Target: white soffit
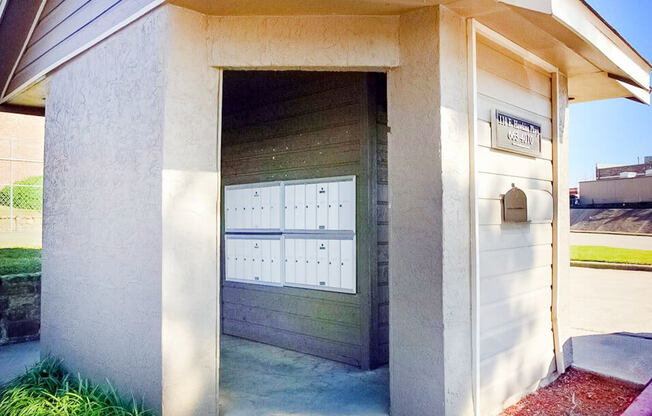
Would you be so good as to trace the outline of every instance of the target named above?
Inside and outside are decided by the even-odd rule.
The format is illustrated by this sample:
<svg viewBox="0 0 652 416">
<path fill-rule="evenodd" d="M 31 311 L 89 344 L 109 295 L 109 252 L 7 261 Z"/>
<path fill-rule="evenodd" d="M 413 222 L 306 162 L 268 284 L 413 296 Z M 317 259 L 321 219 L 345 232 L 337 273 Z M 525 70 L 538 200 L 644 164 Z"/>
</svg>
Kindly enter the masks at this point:
<svg viewBox="0 0 652 416">
<path fill-rule="evenodd" d="M 2 18 L 4 14 L 5 9 L 7 4 L 7 0 L 0 0 L 0 23 L 2 20 Z"/>
<path fill-rule="evenodd" d="M 577 67 L 567 69 L 571 93 L 580 101 L 621 97 L 627 97 L 649 104 L 650 64 L 635 51 L 632 47 L 591 8 L 583 0 L 498 0 L 524 18 L 562 43 L 568 48 L 583 58 L 595 68 L 591 71 Z"/>
</svg>

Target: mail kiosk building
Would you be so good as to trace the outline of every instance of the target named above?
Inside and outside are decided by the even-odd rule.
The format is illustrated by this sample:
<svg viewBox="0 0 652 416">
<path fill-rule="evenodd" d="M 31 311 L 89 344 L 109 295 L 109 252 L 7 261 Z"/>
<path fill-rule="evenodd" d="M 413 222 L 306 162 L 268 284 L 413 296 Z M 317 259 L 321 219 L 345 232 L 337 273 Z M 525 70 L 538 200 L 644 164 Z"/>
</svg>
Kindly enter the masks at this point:
<svg viewBox="0 0 652 416">
<path fill-rule="evenodd" d="M 566 330 L 568 257 L 568 105 L 592 100 L 626 98 L 649 104 L 650 64 L 583 0 L 339 0 L 335 1 L 71 0 L 10 1 L 0 3 L 0 65 L 1 110 L 46 115 L 41 349 L 63 358 L 69 366 L 97 380 L 110 379 L 119 390 L 130 392 L 166 416 L 215 415 L 218 411 L 219 338 L 222 333 L 248 338 L 366 368 L 389 365 L 391 415 L 491 415 L 565 371 L 571 360 Z"/>
</svg>

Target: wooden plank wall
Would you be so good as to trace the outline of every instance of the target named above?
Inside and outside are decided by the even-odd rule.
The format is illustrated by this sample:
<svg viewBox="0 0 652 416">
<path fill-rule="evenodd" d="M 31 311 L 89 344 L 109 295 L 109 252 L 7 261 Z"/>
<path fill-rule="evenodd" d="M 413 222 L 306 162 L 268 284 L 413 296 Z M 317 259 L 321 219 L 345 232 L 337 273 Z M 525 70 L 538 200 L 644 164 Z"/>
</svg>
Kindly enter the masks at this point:
<svg viewBox="0 0 652 416">
<path fill-rule="evenodd" d="M 549 368 L 554 365 L 554 356 L 551 320 L 552 248 L 552 223 L 506 224 L 502 222 L 501 196 L 514 184 L 519 187 L 552 191 L 551 92 L 551 80 L 549 76 L 503 52 L 497 47 L 479 37 L 477 46 L 478 78 L 478 146 L 476 150 L 478 194 L 480 269 L 480 354 L 481 398 L 484 413 L 493 415 L 501 410 L 505 401 L 524 392 L 549 374 Z M 496 108 L 539 123 L 542 127 L 542 156 L 537 159 L 491 149 L 491 111 Z"/>
<path fill-rule="evenodd" d="M 377 207 L 377 225 L 378 229 L 377 240 L 378 255 L 377 274 L 377 302 L 375 306 L 375 310 L 378 316 L 377 346 L 376 350 L 377 354 L 376 360 L 379 365 L 388 363 L 389 359 L 389 260 L 389 225 L 390 215 L 389 210 L 388 187 L 387 109 L 386 92 L 386 77 L 376 77 L 376 104 L 377 108 L 376 119 L 377 146 L 376 153 Z"/>
<path fill-rule="evenodd" d="M 355 295 L 286 287 L 272 287 L 223 281 L 222 302 L 222 327 L 225 334 L 238 336 L 367 368 L 374 366 L 377 355 L 372 340 L 376 338 L 372 307 L 377 303 L 372 286 L 377 284 L 371 263 L 376 261 L 376 250 L 371 258 L 365 255 L 372 240 L 369 236 L 377 233 L 376 227 L 367 225 L 376 206 L 368 197 L 374 193 L 371 178 L 373 170 L 365 155 L 375 146 L 375 132 L 369 128 L 369 118 L 375 115 L 376 108 L 370 108 L 370 75 L 360 73 L 264 72 L 225 72 L 222 160 L 223 185 L 233 184 L 350 175 L 357 176 L 357 291 Z"/>
<path fill-rule="evenodd" d="M 155 3 L 155 0 L 48 0 L 45 6 L 12 80 L 8 92 L 13 90 L 70 54 L 75 52 L 114 27 L 149 5 Z"/>
</svg>

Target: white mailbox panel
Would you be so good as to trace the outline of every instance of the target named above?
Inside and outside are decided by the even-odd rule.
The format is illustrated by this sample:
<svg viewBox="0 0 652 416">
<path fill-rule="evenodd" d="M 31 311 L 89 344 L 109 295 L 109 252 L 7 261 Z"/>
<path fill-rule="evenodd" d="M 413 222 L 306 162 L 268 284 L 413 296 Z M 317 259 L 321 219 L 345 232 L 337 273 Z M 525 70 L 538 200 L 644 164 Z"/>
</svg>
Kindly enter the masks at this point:
<svg viewBox="0 0 652 416">
<path fill-rule="evenodd" d="M 280 212 L 281 194 L 281 185 L 272 183 L 274 184 L 258 184 L 229 186 L 225 187 L 224 197 L 225 213 L 225 227 L 227 231 L 240 230 L 280 230 L 281 224 Z"/>
<path fill-rule="evenodd" d="M 286 274 L 285 285 L 351 293 L 355 293 L 356 287 L 355 256 L 355 237 L 335 237 L 324 234 L 320 235 L 299 234 L 285 237 L 285 254 Z"/>
<path fill-rule="evenodd" d="M 355 239 L 356 217 L 356 194 L 355 177 L 349 177 L 227 186 L 224 191 L 225 225 L 225 256 L 226 280 L 251 283 L 291 286 L 351 293 L 356 293 L 356 248 Z"/>
<path fill-rule="evenodd" d="M 225 240 L 226 276 L 226 280 L 233 281 L 239 281 L 280 285 L 282 283 L 281 274 L 281 236 L 227 236 Z"/>
<path fill-rule="evenodd" d="M 353 177 L 337 178 L 323 181 L 290 182 L 285 184 L 285 201 L 284 205 L 285 211 L 285 230 L 300 231 L 350 231 L 355 232 L 355 192 L 355 181 Z"/>
</svg>

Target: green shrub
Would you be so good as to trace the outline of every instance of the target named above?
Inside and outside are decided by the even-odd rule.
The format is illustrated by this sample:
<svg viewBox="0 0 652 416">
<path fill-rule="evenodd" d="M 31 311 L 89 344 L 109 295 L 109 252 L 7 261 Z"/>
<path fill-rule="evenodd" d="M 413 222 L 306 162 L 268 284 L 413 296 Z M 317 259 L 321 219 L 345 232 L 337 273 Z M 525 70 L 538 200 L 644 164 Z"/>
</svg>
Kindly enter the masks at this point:
<svg viewBox="0 0 652 416">
<path fill-rule="evenodd" d="M 0 416 L 154 416 L 154 413 L 141 407 L 133 400 L 129 402 L 122 400 L 111 386 L 103 387 L 94 385 L 87 380 L 71 376 L 64 371 L 59 360 L 47 358 L 34 366 L 25 373 L 8 383 L 0 389 Z"/>
<path fill-rule="evenodd" d="M 35 177 L 31 177 L 14 183 L 16 185 L 37 185 L 35 186 L 14 186 L 13 197 L 14 208 L 24 209 L 41 210 L 42 208 L 43 196 L 43 176 L 39 176 Z M 11 198 L 10 191 L 11 186 L 5 186 L 0 192 L 0 204 L 2 205 L 9 206 Z"/>
<path fill-rule="evenodd" d="M 0 251 L 0 276 L 7 275 L 39 272 L 41 269 L 41 249 L 19 248 L 2 248 Z"/>
</svg>

